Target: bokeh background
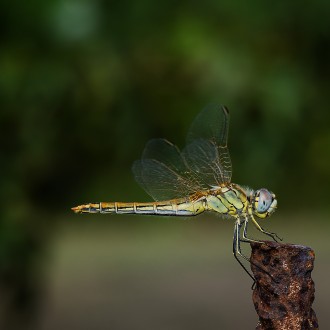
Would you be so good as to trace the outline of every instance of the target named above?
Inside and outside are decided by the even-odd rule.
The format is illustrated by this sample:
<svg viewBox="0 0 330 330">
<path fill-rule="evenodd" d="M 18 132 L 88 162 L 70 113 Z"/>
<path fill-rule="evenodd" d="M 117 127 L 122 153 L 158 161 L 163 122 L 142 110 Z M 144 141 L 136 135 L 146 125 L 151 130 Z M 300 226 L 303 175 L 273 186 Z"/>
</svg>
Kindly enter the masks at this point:
<svg viewBox="0 0 330 330">
<path fill-rule="evenodd" d="M 0 238 L 0 329 L 114 329 L 118 330 L 135 329 L 253 329 L 257 321 L 251 298 L 250 280 L 231 256 L 232 223 L 207 214 L 190 220 L 135 216 L 79 216 L 71 213 L 70 207 L 89 201 L 146 201 L 151 200 L 135 182 L 130 170 L 132 162 L 139 158 L 147 139 L 163 136 L 182 147 L 190 124 L 196 114 L 207 104 L 215 102 L 226 104 L 231 111 L 230 142 L 234 182 L 255 187 L 267 187 L 278 195 L 279 209 L 267 222 L 266 227 L 284 237 L 287 242 L 308 245 L 316 250 L 316 262 L 313 277 L 316 283 L 316 300 L 314 306 L 322 329 L 330 328 L 328 308 L 329 286 L 329 246 L 330 122 L 329 102 L 330 72 L 330 2 L 266 1 L 168 1 L 42 0 L 0 2 L 0 136 L 1 199 Z"/>
</svg>

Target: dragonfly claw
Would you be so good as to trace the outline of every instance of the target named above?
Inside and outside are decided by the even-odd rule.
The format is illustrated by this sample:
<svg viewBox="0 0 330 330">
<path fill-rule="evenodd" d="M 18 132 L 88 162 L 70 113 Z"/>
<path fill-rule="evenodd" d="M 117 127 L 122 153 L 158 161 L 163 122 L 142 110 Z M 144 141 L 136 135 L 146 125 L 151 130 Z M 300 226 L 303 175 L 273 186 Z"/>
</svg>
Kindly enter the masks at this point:
<svg viewBox="0 0 330 330">
<path fill-rule="evenodd" d="M 276 243 L 277 242 L 279 241 L 277 240 L 282 241 L 284 240 L 275 233 L 270 233 L 270 235 Z"/>
</svg>

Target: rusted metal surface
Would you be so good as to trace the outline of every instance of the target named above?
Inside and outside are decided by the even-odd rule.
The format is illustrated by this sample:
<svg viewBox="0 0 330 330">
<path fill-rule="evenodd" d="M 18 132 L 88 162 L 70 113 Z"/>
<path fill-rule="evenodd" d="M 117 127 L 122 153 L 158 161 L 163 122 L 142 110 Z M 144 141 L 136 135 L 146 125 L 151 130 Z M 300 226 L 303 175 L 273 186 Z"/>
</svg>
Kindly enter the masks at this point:
<svg viewBox="0 0 330 330">
<path fill-rule="evenodd" d="M 313 269 L 315 255 L 313 250 L 308 247 L 297 245 L 283 244 L 275 242 L 265 242 L 264 244 L 256 243 L 251 243 L 252 250 L 251 261 L 251 268 L 256 280 L 256 284 L 253 293 L 253 301 L 257 312 L 259 316 L 259 321 L 256 328 L 258 330 L 303 330 L 318 329 L 318 323 L 315 312 L 312 308 L 312 304 L 314 300 L 314 283 L 311 277 L 311 273 Z"/>
</svg>

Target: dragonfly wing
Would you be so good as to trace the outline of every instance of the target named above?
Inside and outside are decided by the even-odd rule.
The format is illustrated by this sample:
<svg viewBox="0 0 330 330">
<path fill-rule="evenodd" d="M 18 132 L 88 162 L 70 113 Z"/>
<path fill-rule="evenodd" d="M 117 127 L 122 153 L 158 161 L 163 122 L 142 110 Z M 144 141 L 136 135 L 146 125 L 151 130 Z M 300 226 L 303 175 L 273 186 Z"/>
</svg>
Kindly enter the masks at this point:
<svg viewBox="0 0 330 330">
<path fill-rule="evenodd" d="M 180 152 L 179 148 L 167 140 L 165 139 L 150 139 L 144 149 L 142 155 L 142 159 L 152 159 L 156 160 L 161 163 L 162 163 L 171 169 L 179 173 L 184 173 L 187 169 L 183 159 Z"/>
<path fill-rule="evenodd" d="M 196 140 L 186 146 L 182 152 L 182 154 L 190 171 L 196 179 L 198 185 L 206 189 L 210 189 L 214 186 L 218 185 L 223 182 L 227 182 L 231 179 L 226 176 L 227 171 L 223 168 L 224 162 L 219 159 L 218 146 L 209 140 L 200 139 Z"/>
<path fill-rule="evenodd" d="M 195 174 L 199 178 L 200 184 L 206 184 L 212 186 L 230 182 L 232 173 L 231 161 L 227 145 L 228 140 L 229 118 L 229 110 L 223 106 L 215 105 L 210 105 L 203 110 L 195 119 L 187 135 L 187 145 L 183 152 L 187 165 Z"/>
<path fill-rule="evenodd" d="M 229 118 L 229 113 L 226 108 L 217 105 L 213 105 L 205 108 L 197 117 L 190 128 L 187 138 L 187 145 L 181 153 L 176 146 L 163 139 L 154 139 L 148 142 L 144 150 L 141 160 L 135 162 L 132 169 L 136 180 L 155 200 L 169 199 L 187 196 L 199 191 L 210 189 L 214 186 L 230 182 L 231 178 L 231 163 L 227 145 Z"/>
<path fill-rule="evenodd" d="M 187 168 L 185 161 L 177 147 L 166 140 L 162 139 L 153 139 L 148 142 L 143 152 L 142 159 L 134 162 L 132 170 L 136 180 L 146 192 L 156 200 L 160 200 L 169 199 L 187 196 L 201 189 L 198 185 L 198 181 L 192 175 L 190 169 Z"/>
</svg>

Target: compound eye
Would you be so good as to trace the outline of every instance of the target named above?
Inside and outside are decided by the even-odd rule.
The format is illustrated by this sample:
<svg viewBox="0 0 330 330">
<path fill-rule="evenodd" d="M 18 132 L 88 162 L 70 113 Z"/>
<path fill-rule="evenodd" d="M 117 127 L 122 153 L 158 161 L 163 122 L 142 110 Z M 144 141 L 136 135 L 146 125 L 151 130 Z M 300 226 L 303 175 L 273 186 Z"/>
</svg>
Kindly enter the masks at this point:
<svg viewBox="0 0 330 330">
<path fill-rule="evenodd" d="M 257 195 L 259 198 L 257 202 L 256 208 L 258 213 L 264 213 L 268 210 L 271 205 L 273 201 L 273 197 L 271 193 L 268 190 L 264 189 L 260 189 L 257 193 Z"/>
</svg>

